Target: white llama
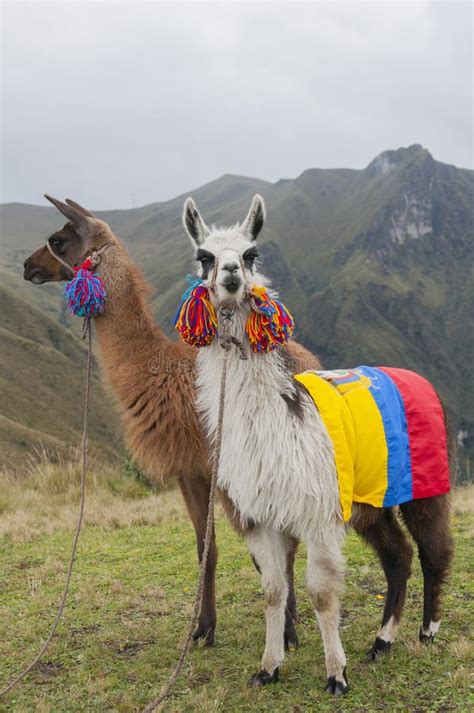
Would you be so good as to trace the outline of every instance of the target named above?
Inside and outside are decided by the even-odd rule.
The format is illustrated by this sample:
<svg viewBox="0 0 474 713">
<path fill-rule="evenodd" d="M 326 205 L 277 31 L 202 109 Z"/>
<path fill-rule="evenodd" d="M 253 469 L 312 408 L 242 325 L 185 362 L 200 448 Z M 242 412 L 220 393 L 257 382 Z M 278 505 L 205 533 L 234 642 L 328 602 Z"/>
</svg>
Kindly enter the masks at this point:
<svg viewBox="0 0 474 713">
<path fill-rule="evenodd" d="M 344 568 L 341 547 L 344 530 L 340 510 L 339 492 L 332 445 L 325 426 L 310 396 L 292 377 L 279 352 L 255 353 L 248 348 L 248 361 L 241 360 L 239 350 L 233 348 L 228 355 L 228 365 L 223 433 L 218 485 L 231 501 L 240 515 L 249 549 L 261 573 L 266 605 L 266 642 L 259 672 L 253 675 L 249 684 L 256 686 L 278 681 L 278 668 L 284 660 L 284 627 L 287 593 L 286 556 L 290 536 L 303 540 L 307 546 L 307 587 L 314 605 L 324 644 L 327 678 L 326 690 L 337 695 L 347 692 L 346 660 L 339 634 L 339 598 L 343 583 Z M 263 225 L 265 214 L 264 200 L 256 194 L 245 222 L 231 228 L 208 229 L 190 197 L 185 204 L 183 218 L 185 228 L 191 239 L 200 265 L 198 274 L 208 288 L 221 325 L 220 307 L 232 305 L 235 309 L 231 334 L 249 347 L 245 327 L 250 310 L 248 295 L 250 288 L 267 285 L 267 281 L 256 269 L 256 239 Z M 211 442 L 216 432 L 223 350 L 215 338 L 207 347 L 200 349 L 197 360 L 197 404 Z"/>
</svg>

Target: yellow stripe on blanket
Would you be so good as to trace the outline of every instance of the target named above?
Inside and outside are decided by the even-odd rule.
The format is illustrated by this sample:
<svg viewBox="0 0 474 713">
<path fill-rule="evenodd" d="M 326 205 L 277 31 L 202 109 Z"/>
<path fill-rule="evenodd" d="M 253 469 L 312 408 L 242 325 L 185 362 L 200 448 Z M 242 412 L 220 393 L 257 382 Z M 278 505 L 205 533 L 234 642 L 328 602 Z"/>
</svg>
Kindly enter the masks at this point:
<svg viewBox="0 0 474 713">
<path fill-rule="evenodd" d="M 303 384 L 313 399 L 327 428 L 334 448 L 336 467 L 338 475 L 340 500 L 344 522 L 350 519 L 353 498 L 354 478 L 355 443 L 355 433 L 351 415 L 344 397 L 328 382 L 313 372 L 304 372 L 293 377 Z"/>
<path fill-rule="evenodd" d="M 373 397 L 369 391 L 364 377 L 358 382 L 336 388 L 326 379 L 313 372 L 308 371 L 294 376 L 304 387 L 313 399 L 327 429 L 333 445 L 338 478 L 341 506 L 344 521 L 348 521 L 351 516 L 353 502 L 367 503 L 376 507 L 382 507 L 387 487 L 387 465 L 388 453 L 382 418 Z"/>
</svg>

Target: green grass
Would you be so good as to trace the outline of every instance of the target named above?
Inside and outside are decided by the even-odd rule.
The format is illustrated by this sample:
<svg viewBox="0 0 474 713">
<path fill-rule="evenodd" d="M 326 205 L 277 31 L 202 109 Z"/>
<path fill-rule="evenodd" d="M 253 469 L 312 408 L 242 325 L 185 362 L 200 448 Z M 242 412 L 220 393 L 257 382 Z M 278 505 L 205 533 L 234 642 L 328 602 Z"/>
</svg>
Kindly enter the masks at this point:
<svg viewBox="0 0 474 713">
<path fill-rule="evenodd" d="M 383 607 L 384 579 L 374 557 L 352 532 L 346 540 L 347 578 L 343 602 L 342 637 L 346 650 L 351 691 L 343 701 L 330 699 L 322 691 L 325 681 L 322 644 L 304 588 L 304 553 L 302 548 L 297 561 L 300 649 L 289 654 L 281 671 L 281 683 L 257 691 L 246 687 L 247 678 L 258 668 L 264 640 L 263 601 L 259 582 L 244 545 L 221 516 L 217 523 L 219 554 L 217 589 L 219 618 L 216 645 L 211 649 L 193 648 L 165 710 L 176 711 L 468 711 L 474 703 L 468 677 L 473 651 L 469 638 L 473 593 L 472 521 L 464 494 L 454 521 L 456 559 L 452 580 L 445 597 L 445 613 L 436 645 L 426 648 L 417 642 L 422 600 L 420 570 L 416 561 L 399 638 L 391 655 L 372 665 L 363 660 L 378 627 Z M 123 475 L 114 489 L 107 478 L 89 483 L 89 506 L 95 514 L 83 532 L 66 616 L 43 663 L 0 706 L 0 711 L 139 711 L 160 689 L 174 665 L 190 617 L 197 573 L 193 530 L 179 506 L 179 495 L 174 492 L 150 496 L 155 514 L 152 518 L 148 499 L 139 488 L 123 486 Z M 31 660 L 49 628 L 62 587 L 71 539 L 75 508 L 62 494 L 60 481 L 44 499 L 57 497 L 58 525 L 51 519 L 29 520 L 23 531 L 15 519 L 0 540 L 0 688 Z M 20 506 L 8 489 L 2 493 L 4 517 Z M 121 518 L 105 518 L 101 527 L 98 502 L 104 502 L 108 510 L 121 510 Z M 42 508 L 30 498 L 31 508 Z M 132 508 L 136 518 L 125 515 Z M 149 514 L 140 518 L 138 508 Z"/>
</svg>

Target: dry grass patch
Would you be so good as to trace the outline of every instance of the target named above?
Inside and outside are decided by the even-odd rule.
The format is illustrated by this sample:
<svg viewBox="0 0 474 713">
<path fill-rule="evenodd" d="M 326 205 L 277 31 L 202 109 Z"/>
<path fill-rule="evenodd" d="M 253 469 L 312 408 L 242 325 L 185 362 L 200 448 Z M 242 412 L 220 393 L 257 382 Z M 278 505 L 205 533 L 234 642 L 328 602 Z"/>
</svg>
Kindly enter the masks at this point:
<svg viewBox="0 0 474 713">
<path fill-rule="evenodd" d="M 470 484 L 466 485 L 460 485 L 453 491 L 452 496 L 453 513 L 457 514 L 470 514 L 474 513 L 474 484 Z"/>
<path fill-rule="evenodd" d="M 70 530 L 76 525 L 80 490 L 81 466 L 78 455 L 68 459 L 58 456 L 53 462 L 45 452 L 39 452 L 27 461 L 22 475 L 6 471 L 0 472 L 0 536 L 9 536 L 14 542 L 26 542 L 44 533 L 51 534 L 58 530 Z M 118 528 L 136 525 L 151 525 L 166 521 L 178 520 L 186 516 L 180 494 L 171 490 L 160 492 L 152 491 L 142 483 L 111 466 L 92 461 L 88 470 L 86 485 L 86 502 L 84 524 L 107 528 Z"/>
</svg>

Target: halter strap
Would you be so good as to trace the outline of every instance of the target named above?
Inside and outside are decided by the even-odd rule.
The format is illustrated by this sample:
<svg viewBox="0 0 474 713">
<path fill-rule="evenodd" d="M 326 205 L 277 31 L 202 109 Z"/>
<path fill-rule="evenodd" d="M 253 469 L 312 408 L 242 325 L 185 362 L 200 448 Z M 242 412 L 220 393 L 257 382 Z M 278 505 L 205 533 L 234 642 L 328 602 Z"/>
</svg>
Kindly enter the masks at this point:
<svg viewBox="0 0 474 713">
<path fill-rule="evenodd" d="M 49 251 L 54 258 L 64 266 L 68 270 L 74 275 L 74 271 L 71 265 L 68 263 L 55 253 L 51 246 L 49 242 L 49 240 L 46 241 L 46 246 Z"/>
<path fill-rule="evenodd" d="M 110 247 L 112 247 L 113 243 L 106 243 L 96 250 L 92 250 L 89 256 L 86 254 L 83 258 L 84 261 L 88 256 L 91 261 L 94 268 L 98 266 L 100 262 L 102 253 Z M 74 268 L 57 254 L 50 245 L 49 240 L 46 241 L 46 246 L 49 251 L 53 257 L 74 275 L 75 273 Z"/>
</svg>

